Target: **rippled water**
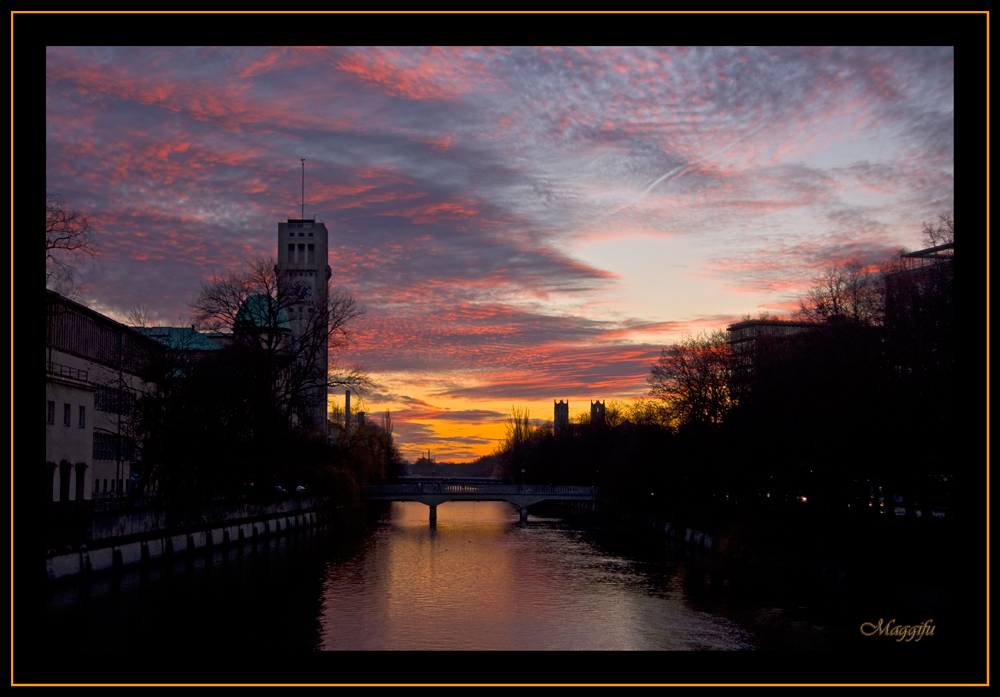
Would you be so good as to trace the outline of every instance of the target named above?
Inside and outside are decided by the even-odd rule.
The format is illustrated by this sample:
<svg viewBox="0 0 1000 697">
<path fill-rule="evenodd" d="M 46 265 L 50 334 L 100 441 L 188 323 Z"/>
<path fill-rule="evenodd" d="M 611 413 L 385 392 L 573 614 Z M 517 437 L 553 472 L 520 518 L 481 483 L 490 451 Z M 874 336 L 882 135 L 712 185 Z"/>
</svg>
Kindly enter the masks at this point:
<svg viewBox="0 0 1000 697">
<path fill-rule="evenodd" d="M 394 503 L 380 520 L 361 530 L 305 530 L 198 555 L 32 596 L 23 586 L 14 588 L 15 683 L 28 666 L 32 682 L 216 682 L 220 670 L 228 682 L 549 682 L 675 682 L 682 676 L 697 682 L 804 679 L 821 672 L 828 682 L 863 674 L 868 681 L 896 680 L 928 667 L 950 665 L 970 652 L 950 650 L 963 635 L 940 617 L 942 640 L 917 644 L 873 643 L 857 634 L 858 618 L 807 606 L 822 601 L 824 590 L 789 583 L 786 590 L 746 585 L 717 559 L 689 555 L 659 537 L 599 528 L 590 523 L 535 516 L 520 524 L 516 507 L 500 502 L 452 502 L 439 506 L 435 526 L 428 521 L 428 507 L 418 503 Z M 882 598 L 871 610 L 893 609 L 892 598 Z"/>
<path fill-rule="evenodd" d="M 685 655 L 684 668 L 722 650 L 732 657 L 761 649 L 829 649 L 830 631 L 795 614 L 795 608 L 727 592 L 725 575 L 701 558 L 690 558 L 657 537 L 597 529 L 557 518 L 532 517 L 520 524 L 516 507 L 500 502 L 453 502 L 439 506 L 436 525 L 430 524 L 426 505 L 396 502 L 379 521 L 360 531 L 306 530 L 137 570 L 48 593 L 42 602 L 15 606 L 15 664 L 49 667 L 65 681 L 212 682 L 219 669 L 233 682 L 296 682 L 307 674 L 291 667 L 310 655 L 333 664 L 313 665 L 308 678 L 321 682 L 399 680 L 401 674 L 417 682 L 452 681 L 465 667 L 465 681 L 507 682 L 526 674 L 545 681 L 552 677 L 547 663 L 538 664 L 539 651 L 611 651 L 646 662 L 621 669 L 604 654 L 582 654 L 562 676 L 569 681 L 630 680 L 643 668 L 658 683 L 677 675 L 644 658 L 646 651 L 670 651 Z M 371 655 L 345 652 L 392 650 L 373 672 Z M 716 659 L 695 675 L 715 677 Z M 415 653 L 453 650 L 486 652 L 449 654 Z M 425 662 L 438 667 L 426 673 Z"/>
<path fill-rule="evenodd" d="M 666 562 L 658 566 L 607 553 L 584 532 L 554 519 L 533 518 L 520 526 L 516 509 L 504 503 L 453 502 L 439 507 L 436 527 L 429 526 L 427 507 L 417 503 L 398 503 L 365 542 L 363 553 L 346 560 L 332 560 L 327 566 L 322 592 L 320 648 L 331 650 L 364 649 L 581 650 L 741 650 L 755 647 L 749 633 L 724 617 L 693 609 L 682 591 L 683 567 Z"/>
</svg>

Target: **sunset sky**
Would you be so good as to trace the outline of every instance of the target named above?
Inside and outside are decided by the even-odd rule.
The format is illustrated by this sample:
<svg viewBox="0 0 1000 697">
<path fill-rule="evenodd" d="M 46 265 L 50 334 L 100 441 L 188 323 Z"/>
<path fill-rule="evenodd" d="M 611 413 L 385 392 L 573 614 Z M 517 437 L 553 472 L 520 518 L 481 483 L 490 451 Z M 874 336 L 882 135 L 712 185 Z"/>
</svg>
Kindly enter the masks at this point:
<svg viewBox="0 0 1000 697">
<path fill-rule="evenodd" d="M 301 158 L 306 158 L 305 212 L 328 225 L 334 283 L 352 292 L 368 310 L 342 363 L 362 362 L 381 386 L 364 397 L 370 412 L 392 411 L 397 443 L 410 460 L 429 448 L 438 460 L 464 461 L 493 451 L 512 405 L 526 405 L 534 418 L 550 420 L 553 400 L 569 399 L 571 415 L 589 409 L 589 400 L 629 399 L 647 392 L 646 378 L 662 347 L 687 334 L 717 328 L 762 310 L 790 317 L 810 279 L 830 264 L 855 256 L 873 264 L 902 247 L 918 248 L 922 223 L 954 208 L 954 49 L 938 48 L 56 48 L 46 48 L 46 185 L 98 227 L 99 262 L 82 268 L 81 301 L 117 318 L 142 305 L 156 324 L 190 324 L 188 303 L 208 276 L 276 253 L 278 221 L 299 215 Z"/>
</svg>

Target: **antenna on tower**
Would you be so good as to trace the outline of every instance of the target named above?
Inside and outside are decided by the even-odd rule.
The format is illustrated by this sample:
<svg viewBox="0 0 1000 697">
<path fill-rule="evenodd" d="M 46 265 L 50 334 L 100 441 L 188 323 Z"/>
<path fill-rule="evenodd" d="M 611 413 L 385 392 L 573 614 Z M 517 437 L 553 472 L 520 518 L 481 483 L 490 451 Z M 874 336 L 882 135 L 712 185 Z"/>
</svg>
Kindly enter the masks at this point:
<svg viewBox="0 0 1000 697">
<path fill-rule="evenodd" d="M 300 218 L 304 219 L 304 165 L 305 159 L 303 158 L 301 159 L 302 167 L 302 193 L 301 214 Z"/>
</svg>

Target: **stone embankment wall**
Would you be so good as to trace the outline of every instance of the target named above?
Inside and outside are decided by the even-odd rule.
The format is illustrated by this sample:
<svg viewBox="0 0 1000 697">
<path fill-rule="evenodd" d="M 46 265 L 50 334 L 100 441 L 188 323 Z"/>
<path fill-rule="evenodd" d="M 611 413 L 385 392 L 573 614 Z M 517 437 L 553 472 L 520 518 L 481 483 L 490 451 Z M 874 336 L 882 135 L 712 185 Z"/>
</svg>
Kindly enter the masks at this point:
<svg viewBox="0 0 1000 697">
<path fill-rule="evenodd" d="M 51 583 L 84 579 L 91 574 L 122 569 L 126 567 L 231 544 L 243 544 L 270 535 L 326 524 L 332 511 L 328 502 L 322 499 L 298 498 L 264 503 L 221 504 L 194 511 L 190 510 L 146 509 L 113 514 L 105 513 L 95 515 L 91 521 L 87 544 L 60 552 L 50 550 L 46 559 L 46 576 Z"/>
</svg>

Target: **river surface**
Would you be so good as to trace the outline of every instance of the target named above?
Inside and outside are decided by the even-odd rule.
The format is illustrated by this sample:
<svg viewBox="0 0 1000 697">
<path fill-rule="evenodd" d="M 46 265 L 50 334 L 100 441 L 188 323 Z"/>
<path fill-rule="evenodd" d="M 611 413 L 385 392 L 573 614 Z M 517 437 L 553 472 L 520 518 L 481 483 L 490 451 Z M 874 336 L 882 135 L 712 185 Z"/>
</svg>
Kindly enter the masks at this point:
<svg viewBox="0 0 1000 697">
<path fill-rule="evenodd" d="M 15 618 L 37 629 L 33 642 L 22 642 L 23 650 L 45 652 L 56 646 L 71 647 L 80 656 L 95 651 L 115 656 L 111 664 L 142 663 L 148 656 L 184 654 L 190 664 L 216 656 L 243 655 L 263 665 L 278 666 L 288 652 L 336 655 L 341 676 L 358 668 L 348 651 L 593 651 L 750 652 L 773 649 L 821 653 L 842 648 L 840 635 L 793 601 L 734 593 L 724 571 L 651 535 L 599 529 L 561 518 L 533 516 L 519 524 L 517 508 L 501 502 L 452 502 L 439 506 L 436 525 L 430 525 L 426 505 L 396 502 L 379 521 L 360 531 L 306 530 L 152 567 L 49 593 L 41 607 L 15 612 Z M 404 662 L 392 660 L 360 681 L 389 680 Z M 141 679 L 171 681 L 176 674 L 164 663 Z M 462 654 L 439 654 L 451 666 Z M 585 659 L 576 670 L 589 670 Z"/>
</svg>

